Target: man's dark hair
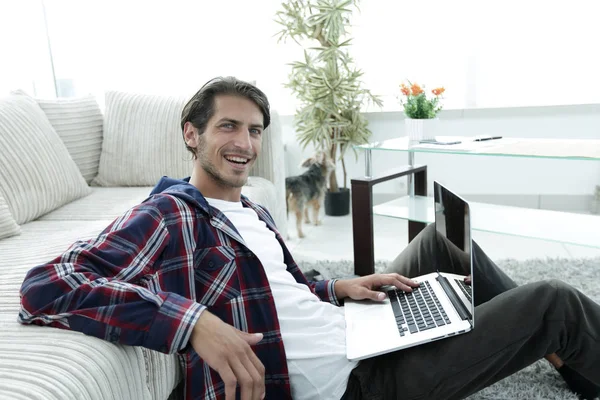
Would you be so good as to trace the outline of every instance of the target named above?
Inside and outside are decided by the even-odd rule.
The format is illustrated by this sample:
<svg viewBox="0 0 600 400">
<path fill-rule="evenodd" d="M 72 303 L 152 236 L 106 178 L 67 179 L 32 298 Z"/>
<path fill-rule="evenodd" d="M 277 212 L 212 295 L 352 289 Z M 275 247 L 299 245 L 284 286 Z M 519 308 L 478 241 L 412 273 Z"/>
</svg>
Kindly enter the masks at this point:
<svg viewBox="0 0 600 400">
<path fill-rule="evenodd" d="M 210 80 L 190 99 L 183 109 L 181 119 L 181 127 L 183 132 L 185 122 L 191 122 L 200 134 L 204 133 L 209 120 L 214 115 L 215 109 L 215 103 L 214 98 L 218 95 L 232 95 L 244 97 L 254 102 L 259 108 L 263 115 L 263 126 L 265 130 L 270 125 L 270 113 L 268 100 L 265 94 L 255 86 L 247 82 L 242 81 L 234 77 L 218 77 Z M 186 148 L 196 157 L 196 149 L 189 147 L 186 143 Z"/>
</svg>

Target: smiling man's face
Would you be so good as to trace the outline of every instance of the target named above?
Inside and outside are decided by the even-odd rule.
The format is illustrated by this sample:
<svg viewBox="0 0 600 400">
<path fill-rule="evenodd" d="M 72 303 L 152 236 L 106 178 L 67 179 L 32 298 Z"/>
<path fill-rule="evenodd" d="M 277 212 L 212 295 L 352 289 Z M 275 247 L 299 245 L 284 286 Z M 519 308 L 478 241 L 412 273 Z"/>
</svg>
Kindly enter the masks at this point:
<svg viewBox="0 0 600 400">
<path fill-rule="evenodd" d="M 197 187 L 205 197 L 217 198 L 230 201 L 239 201 L 242 187 L 247 181 L 250 170 L 260 152 L 263 130 L 263 115 L 258 106 L 252 101 L 244 97 L 232 95 L 217 95 L 214 100 L 214 114 L 208 122 L 205 131 L 201 134 L 188 122 L 184 128 L 187 145 L 195 148 L 197 157 L 195 161 L 194 170 L 190 183 Z"/>
</svg>

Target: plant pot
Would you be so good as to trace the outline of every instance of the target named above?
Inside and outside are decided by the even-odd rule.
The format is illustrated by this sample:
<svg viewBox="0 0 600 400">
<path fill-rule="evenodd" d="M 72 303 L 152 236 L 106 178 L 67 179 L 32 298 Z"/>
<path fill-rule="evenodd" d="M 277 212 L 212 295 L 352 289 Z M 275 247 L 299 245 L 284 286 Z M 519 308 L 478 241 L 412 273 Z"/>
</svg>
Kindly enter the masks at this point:
<svg viewBox="0 0 600 400">
<path fill-rule="evenodd" d="M 325 209 L 325 214 L 329 216 L 341 216 L 348 215 L 350 210 L 350 190 L 347 188 L 340 188 L 339 192 L 331 192 L 327 191 L 325 195 L 324 205 Z"/>
<path fill-rule="evenodd" d="M 406 133 L 409 138 L 409 142 L 417 142 L 423 140 L 430 140 L 435 139 L 435 136 L 439 133 L 437 133 L 439 122 L 439 118 L 425 119 L 413 119 L 407 117 L 405 120 Z"/>
</svg>

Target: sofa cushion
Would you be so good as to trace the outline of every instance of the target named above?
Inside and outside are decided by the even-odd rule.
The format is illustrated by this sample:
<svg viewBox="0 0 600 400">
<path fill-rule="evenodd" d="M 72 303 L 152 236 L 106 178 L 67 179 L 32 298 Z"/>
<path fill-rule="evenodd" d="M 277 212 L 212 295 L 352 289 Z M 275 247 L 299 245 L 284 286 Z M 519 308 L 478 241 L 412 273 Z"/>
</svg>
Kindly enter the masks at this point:
<svg viewBox="0 0 600 400">
<path fill-rule="evenodd" d="M 62 140 L 87 183 L 97 176 L 102 146 L 103 122 L 103 115 L 97 102 L 92 95 L 78 98 L 65 98 L 49 100 L 43 99 L 35 99 L 46 115 L 58 135 Z"/>
<path fill-rule="evenodd" d="M 104 186 L 153 186 L 163 176 L 183 177 L 191 175 L 192 167 L 191 154 L 187 152 L 183 139 L 180 126 L 181 113 L 186 102 L 185 98 L 144 95 L 111 91 L 106 93 L 106 107 L 104 125 L 104 136 L 98 176 L 94 179 L 93 184 Z"/>
<path fill-rule="evenodd" d="M 275 190 L 273 198 L 265 201 L 252 199 L 256 202 L 267 207 L 277 225 L 278 230 L 282 233 L 283 237 L 287 239 L 287 217 L 285 191 L 285 168 L 282 133 L 279 115 L 276 110 L 271 109 L 271 124 L 264 132 L 261 152 L 250 172 L 251 175 L 261 177 L 271 182 L 275 185 Z"/>
<path fill-rule="evenodd" d="M 10 212 L 7 203 L 0 192 L 0 239 L 7 238 L 16 235 L 20 233 L 20 227 L 16 223 Z"/>
<path fill-rule="evenodd" d="M 286 238 L 287 232 L 283 231 L 281 226 L 281 219 L 278 219 L 281 210 L 283 210 L 283 215 L 285 218 L 285 204 L 281 204 L 281 200 L 277 195 L 276 188 L 272 182 L 260 177 L 250 176 L 246 185 L 242 187 L 242 194 L 247 197 L 252 201 L 262 206 L 267 209 L 277 226 L 277 228 L 283 237 Z"/>
<path fill-rule="evenodd" d="M 19 95 L 11 95 L 0 99 L 0 148 L 2 152 L 0 159 L 0 191 L 7 203 L 11 213 L 18 224 L 26 223 L 61 206 L 90 193 L 89 188 L 67 149 L 55 131 L 44 113 L 34 100 L 27 96 Z"/>
<path fill-rule="evenodd" d="M 106 224 L 122 215 L 128 210 L 146 199 L 152 191 L 153 187 L 91 187 L 92 193 L 85 197 L 74 201 L 41 217 L 37 221 L 105 221 Z M 274 219 L 280 232 L 285 236 L 285 231 L 281 229 L 281 220 L 276 218 L 283 209 L 283 217 L 285 221 L 285 206 L 276 195 L 276 189 L 272 182 L 260 177 L 249 177 L 248 182 L 242 189 L 242 194 L 246 196 L 251 200 L 265 207 Z"/>
<path fill-rule="evenodd" d="M 90 195 L 72 202 L 52 212 L 45 215 L 38 220 L 43 221 L 90 221 L 105 220 L 107 225 L 113 220 L 123 215 L 126 211 L 145 200 L 150 194 L 152 187 L 92 187 L 92 192 Z"/>
</svg>

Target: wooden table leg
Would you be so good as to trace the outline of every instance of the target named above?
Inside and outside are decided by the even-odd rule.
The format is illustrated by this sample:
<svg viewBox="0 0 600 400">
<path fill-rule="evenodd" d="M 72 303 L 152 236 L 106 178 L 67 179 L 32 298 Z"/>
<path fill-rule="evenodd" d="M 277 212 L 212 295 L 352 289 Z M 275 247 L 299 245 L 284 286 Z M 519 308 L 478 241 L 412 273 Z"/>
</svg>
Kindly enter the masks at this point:
<svg viewBox="0 0 600 400">
<path fill-rule="evenodd" d="M 421 171 L 414 173 L 414 191 L 415 195 L 426 196 L 427 194 L 427 173 L 426 169 Z M 408 221 L 408 230 L 409 242 L 413 240 L 428 224 L 420 222 L 412 221 Z"/>
<path fill-rule="evenodd" d="M 416 195 L 425 195 L 427 182 L 426 166 L 422 165 L 420 166 L 414 166 L 402 167 L 395 171 L 379 177 L 374 177 L 356 178 L 351 180 L 352 204 L 352 220 L 353 240 L 354 262 L 354 274 L 364 276 L 374 273 L 374 245 L 373 212 L 373 186 L 376 184 L 411 174 L 415 176 L 414 182 Z M 427 224 L 409 221 L 409 236 L 411 239 L 426 226 Z M 412 231 L 414 236 L 410 236 Z"/>
<path fill-rule="evenodd" d="M 372 185 L 366 182 L 353 180 L 351 184 L 352 202 L 353 247 L 354 251 L 354 274 L 364 276 L 374 273 L 374 249 L 372 201 Z"/>
</svg>

